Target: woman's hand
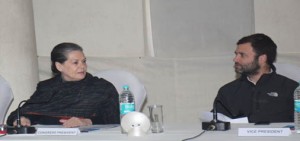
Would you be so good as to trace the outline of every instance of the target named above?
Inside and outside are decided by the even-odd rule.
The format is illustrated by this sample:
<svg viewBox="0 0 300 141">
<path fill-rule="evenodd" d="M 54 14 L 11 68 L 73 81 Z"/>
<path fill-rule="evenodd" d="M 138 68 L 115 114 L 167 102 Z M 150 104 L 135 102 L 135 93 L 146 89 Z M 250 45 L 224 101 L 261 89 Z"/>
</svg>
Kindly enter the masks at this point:
<svg viewBox="0 0 300 141">
<path fill-rule="evenodd" d="M 31 122 L 28 118 L 21 116 L 20 118 L 20 122 L 22 126 L 31 126 Z M 17 126 L 17 121 L 16 119 L 13 123 L 13 126 Z"/>
<path fill-rule="evenodd" d="M 86 117 L 85 119 L 74 117 L 69 118 L 71 119 L 60 119 L 60 121 L 63 125 L 65 127 L 72 127 L 85 126 L 92 125 L 92 123 L 91 119 L 87 119 Z"/>
</svg>

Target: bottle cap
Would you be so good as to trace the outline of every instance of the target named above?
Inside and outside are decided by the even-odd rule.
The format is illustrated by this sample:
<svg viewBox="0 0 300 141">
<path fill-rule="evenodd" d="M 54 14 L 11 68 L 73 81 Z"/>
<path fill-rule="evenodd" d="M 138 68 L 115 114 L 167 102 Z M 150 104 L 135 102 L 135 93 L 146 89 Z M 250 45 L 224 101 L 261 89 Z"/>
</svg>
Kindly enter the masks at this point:
<svg viewBox="0 0 300 141">
<path fill-rule="evenodd" d="M 129 86 L 128 85 L 124 85 L 123 88 L 124 90 L 128 90 L 129 88 Z"/>
</svg>

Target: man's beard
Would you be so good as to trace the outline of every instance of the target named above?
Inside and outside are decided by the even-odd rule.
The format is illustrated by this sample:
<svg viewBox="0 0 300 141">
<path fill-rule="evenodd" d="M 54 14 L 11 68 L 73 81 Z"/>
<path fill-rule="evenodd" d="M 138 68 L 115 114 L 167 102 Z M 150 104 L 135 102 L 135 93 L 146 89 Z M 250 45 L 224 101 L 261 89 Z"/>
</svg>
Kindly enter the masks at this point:
<svg viewBox="0 0 300 141">
<path fill-rule="evenodd" d="M 258 58 L 255 58 L 253 62 L 249 63 L 250 64 L 243 65 L 236 63 L 235 62 L 234 69 L 235 67 L 235 72 L 240 74 L 248 76 L 253 75 L 259 74 L 258 73 L 258 69 L 259 71 L 260 67 L 258 63 Z"/>
</svg>

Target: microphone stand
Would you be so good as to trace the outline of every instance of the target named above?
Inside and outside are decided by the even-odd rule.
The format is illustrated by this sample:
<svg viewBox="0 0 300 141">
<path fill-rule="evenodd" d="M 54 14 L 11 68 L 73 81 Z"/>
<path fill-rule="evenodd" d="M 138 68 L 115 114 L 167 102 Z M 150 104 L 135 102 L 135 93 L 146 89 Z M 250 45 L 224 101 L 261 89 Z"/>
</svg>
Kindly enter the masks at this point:
<svg viewBox="0 0 300 141">
<path fill-rule="evenodd" d="M 226 122 L 218 120 L 217 115 L 217 108 L 216 104 L 220 102 L 219 100 L 215 99 L 213 106 L 213 120 L 209 122 L 202 122 L 202 130 L 215 131 L 225 131 L 230 129 L 230 122 Z"/>
<path fill-rule="evenodd" d="M 33 104 L 38 104 L 47 103 L 52 100 L 52 99 L 57 93 L 58 92 L 54 92 L 48 100 L 44 101 L 38 101 L 40 100 L 36 101 L 31 99 L 27 100 L 24 100 L 19 103 L 17 110 L 17 126 L 15 127 L 9 127 L 7 128 L 8 134 L 34 134 L 36 132 L 36 128 L 31 126 L 22 126 L 21 124 L 20 113 L 21 105 L 22 103 Z"/>
<path fill-rule="evenodd" d="M 6 130 L 8 130 L 8 134 L 34 134 L 36 132 L 36 128 L 31 126 L 22 126 L 21 124 L 20 113 L 21 105 L 22 103 L 26 103 L 27 101 L 28 100 L 24 100 L 20 102 L 18 106 L 17 113 L 17 125 L 15 127 L 11 127 Z"/>
</svg>

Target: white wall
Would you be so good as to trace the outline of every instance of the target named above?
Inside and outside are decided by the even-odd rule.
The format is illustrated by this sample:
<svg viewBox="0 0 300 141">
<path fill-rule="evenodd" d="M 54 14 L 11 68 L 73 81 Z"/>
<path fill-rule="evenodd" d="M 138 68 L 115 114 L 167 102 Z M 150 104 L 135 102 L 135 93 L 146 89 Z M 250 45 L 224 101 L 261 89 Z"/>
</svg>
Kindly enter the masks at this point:
<svg viewBox="0 0 300 141">
<path fill-rule="evenodd" d="M 248 35 L 254 32 L 254 21 L 253 0 L 228 0 L 224 1 L 220 0 L 151 0 L 151 14 L 154 50 L 157 57 L 179 58 L 198 57 L 207 57 L 232 55 L 234 46 L 237 40 L 238 39 L 243 36 Z"/>
<path fill-rule="evenodd" d="M 294 54 L 299 56 L 300 50 L 299 44 L 300 38 L 300 8 L 299 10 L 300 1 L 298 0 L 255 0 L 255 32 L 262 32 L 267 34 L 271 36 L 276 42 L 278 46 L 278 52 L 281 54 Z"/>
<path fill-rule="evenodd" d="M 49 56 L 49 53 L 56 44 L 63 42 L 74 42 L 83 46 L 87 55 L 95 57 L 111 57 L 144 56 L 144 46 L 143 23 L 143 17 L 142 0 L 132 0 L 128 1 L 120 0 L 47 0 L 34 0 L 34 5 L 35 28 L 37 43 L 38 56 Z"/>
<path fill-rule="evenodd" d="M 36 84 L 38 81 L 38 75 L 37 56 L 35 42 L 35 40 L 33 14 L 32 1 L 30 0 L 0 0 L 0 61 L 0 75 L 6 79 L 11 86 L 14 96 L 14 100 L 8 113 L 8 114 L 17 107 L 21 100 L 28 99 L 30 95 L 34 92 Z"/>
</svg>

